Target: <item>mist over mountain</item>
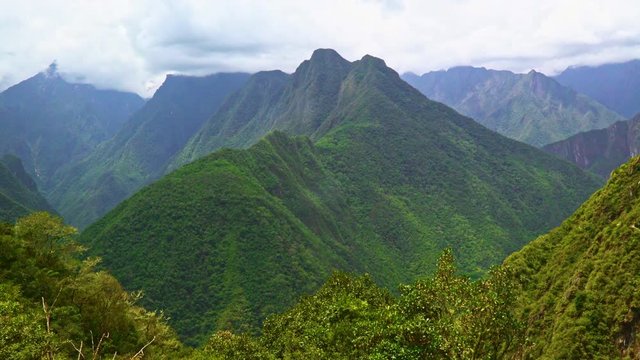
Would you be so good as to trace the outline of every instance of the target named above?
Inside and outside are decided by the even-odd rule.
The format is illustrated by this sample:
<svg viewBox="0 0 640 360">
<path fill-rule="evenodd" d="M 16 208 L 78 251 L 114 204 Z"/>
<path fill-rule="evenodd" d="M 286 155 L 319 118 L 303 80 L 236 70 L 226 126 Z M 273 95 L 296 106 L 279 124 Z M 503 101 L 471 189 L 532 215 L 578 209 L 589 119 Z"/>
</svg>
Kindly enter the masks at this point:
<svg viewBox="0 0 640 360">
<path fill-rule="evenodd" d="M 17 84 L 0 93 L 0 154 L 14 154 L 22 160 L 27 171 L 46 193 L 50 187 L 50 181 L 55 175 L 58 169 L 87 155 L 101 142 L 107 139 L 120 130 L 131 114 L 144 105 L 144 100 L 135 94 L 109 90 L 100 90 L 90 85 L 69 83 L 56 71 L 56 67 L 54 63 L 47 70 Z"/>
<path fill-rule="evenodd" d="M 435 71 L 418 76 L 414 74 L 404 74 L 403 78 L 430 99 L 445 103 L 465 115 L 469 116 L 488 128 L 513 139 L 539 147 L 568 137 L 581 131 L 604 128 L 617 121 L 624 120 L 621 116 L 588 97 L 560 84 L 555 80 L 535 71 L 524 74 L 470 67 L 455 67 L 445 71 Z"/>
</svg>

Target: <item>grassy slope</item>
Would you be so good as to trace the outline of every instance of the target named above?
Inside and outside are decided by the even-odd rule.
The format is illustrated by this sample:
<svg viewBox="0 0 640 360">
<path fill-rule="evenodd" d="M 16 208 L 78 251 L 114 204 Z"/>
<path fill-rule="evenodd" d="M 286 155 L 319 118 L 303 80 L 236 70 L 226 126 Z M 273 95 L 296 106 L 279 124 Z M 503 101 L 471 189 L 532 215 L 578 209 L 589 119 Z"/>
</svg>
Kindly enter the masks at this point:
<svg viewBox="0 0 640 360">
<path fill-rule="evenodd" d="M 636 335 L 640 329 L 640 235 L 640 158 L 636 157 L 614 172 L 606 186 L 595 194 L 558 228 L 537 239 L 507 259 L 506 263 L 515 270 L 522 287 L 520 299 L 524 318 L 528 320 L 528 345 L 525 358 L 538 359 L 558 359 L 613 358 L 625 355 L 635 359 L 640 353 L 640 343 Z"/>
<path fill-rule="evenodd" d="M 479 276 L 489 265 L 497 263 L 528 240 L 558 224 L 594 190 L 599 182 L 585 173 L 534 148 L 499 136 L 443 105 L 430 101 L 402 80 L 379 59 L 367 56 L 351 65 L 348 73 L 341 81 L 334 107 L 317 111 L 327 115 L 315 128 L 315 146 L 308 139 L 292 139 L 277 132 L 248 150 L 222 150 L 186 166 L 137 193 L 83 233 L 82 238 L 128 288 L 145 288 L 149 307 L 165 307 L 179 333 L 191 343 L 201 341 L 212 328 L 236 327 L 246 322 L 253 330 L 268 313 L 282 309 L 300 294 L 316 288 L 333 268 L 370 272 L 381 285 L 392 287 L 433 271 L 437 255 L 445 246 L 453 247 L 465 273 Z"/>
</svg>

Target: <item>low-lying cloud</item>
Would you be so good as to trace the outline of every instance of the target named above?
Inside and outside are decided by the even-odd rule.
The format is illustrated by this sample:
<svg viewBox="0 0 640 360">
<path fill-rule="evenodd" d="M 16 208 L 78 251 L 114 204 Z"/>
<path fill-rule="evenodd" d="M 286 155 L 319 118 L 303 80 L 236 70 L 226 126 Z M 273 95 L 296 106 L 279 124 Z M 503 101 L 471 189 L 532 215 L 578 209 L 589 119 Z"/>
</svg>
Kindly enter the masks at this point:
<svg viewBox="0 0 640 360">
<path fill-rule="evenodd" d="M 164 1 L 141 0 L 79 1 L 17 1 L 0 0 L 0 90 L 45 69 L 55 58 L 66 77 L 95 84 L 100 87 L 134 91 L 149 97 L 168 72 L 198 75 L 223 71 L 250 71 L 280 69 L 290 72 L 316 48 L 329 47 L 337 50 L 348 59 L 355 60 L 366 54 L 378 56 L 400 72 L 411 71 L 418 73 L 461 65 L 471 65 L 525 72 L 531 69 L 553 74 L 571 65 L 591 65 L 640 58 L 640 9 L 635 0 L 589 0 L 577 1 L 543 0 L 504 1 L 494 0 L 444 0 L 440 1 L 400 0 L 328 0 L 323 2 L 294 0 Z"/>
</svg>

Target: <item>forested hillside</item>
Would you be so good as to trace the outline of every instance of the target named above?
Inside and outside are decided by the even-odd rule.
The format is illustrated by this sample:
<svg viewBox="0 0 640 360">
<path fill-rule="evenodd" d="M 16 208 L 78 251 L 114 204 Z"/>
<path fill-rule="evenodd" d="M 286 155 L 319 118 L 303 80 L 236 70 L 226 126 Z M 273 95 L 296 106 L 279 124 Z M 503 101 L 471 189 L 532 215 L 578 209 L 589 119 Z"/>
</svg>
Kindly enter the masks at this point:
<svg viewBox="0 0 640 360">
<path fill-rule="evenodd" d="M 595 194 L 558 228 L 532 242 L 504 261 L 515 273 L 515 280 L 521 287 L 519 301 L 522 317 L 527 323 L 527 341 L 523 358 L 534 359 L 637 358 L 640 354 L 640 342 L 637 336 L 640 326 L 640 232 L 640 158 L 635 157 L 614 172 L 606 186 Z"/>
<path fill-rule="evenodd" d="M 391 289 L 434 271 L 438 254 L 446 247 L 453 248 L 463 272 L 476 277 L 536 236 L 561 223 L 598 185 L 598 179 L 533 147 L 499 136 L 442 104 L 430 101 L 398 77 L 382 60 L 368 56 L 350 64 L 330 50 L 319 50 L 299 68 L 313 73 L 297 91 L 296 101 L 284 95 L 272 100 L 245 95 L 266 74 L 257 74 L 222 106 L 216 118 L 239 101 L 254 104 L 264 100 L 275 110 L 293 103 L 316 110 L 306 123 L 316 129 L 311 138 L 294 138 L 276 131 L 247 150 L 221 150 L 183 167 L 132 196 L 82 233 L 82 240 L 128 288 L 143 289 L 147 295 L 144 304 L 152 309 L 165 308 L 180 335 L 190 344 L 199 343 L 214 329 L 242 329 L 255 332 L 264 317 L 292 303 L 299 295 L 317 288 L 335 268 L 370 273 L 375 281 Z M 346 63 L 347 73 L 329 81 L 324 74 L 332 72 Z M 326 95 L 306 101 L 304 89 Z M 251 134 L 251 126 L 239 126 L 235 133 L 241 135 Z M 246 119 L 227 112 L 227 124 Z M 296 83 L 287 83 L 283 88 L 294 87 Z"/>
<path fill-rule="evenodd" d="M 173 359 L 185 357 L 189 353 L 177 339 L 174 332 L 167 326 L 161 313 L 149 312 L 134 304 L 139 300 L 140 294 L 126 292 L 115 278 L 103 271 L 97 271 L 93 269 L 99 261 L 93 257 L 80 262 L 78 257 L 85 249 L 74 241 L 75 228 L 63 224 L 61 219 L 44 212 L 38 212 L 19 219 L 15 224 L 0 224 L 0 359 L 62 359 L 93 358 L 126 359 L 139 358 L 143 355 L 155 359 Z"/>
<path fill-rule="evenodd" d="M 199 359 L 232 357 L 258 359 L 297 358 L 346 359 L 358 358 L 453 359 L 497 358 L 504 359 L 636 359 L 640 354 L 640 313 L 638 288 L 640 281 L 640 195 L 640 158 L 636 157 L 615 171 L 607 185 L 596 193 L 559 227 L 540 237 L 507 258 L 502 266 L 494 268 L 484 279 L 475 282 L 457 274 L 451 252 L 445 250 L 434 276 L 400 287 L 400 296 L 396 297 L 379 287 L 369 278 L 336 273 L 313 295 L 303 297 L 291 308 L 266 320 L 260 336 L 255 337 L 224 331 L 216 332 L 194 357 Z"/>
</svg>

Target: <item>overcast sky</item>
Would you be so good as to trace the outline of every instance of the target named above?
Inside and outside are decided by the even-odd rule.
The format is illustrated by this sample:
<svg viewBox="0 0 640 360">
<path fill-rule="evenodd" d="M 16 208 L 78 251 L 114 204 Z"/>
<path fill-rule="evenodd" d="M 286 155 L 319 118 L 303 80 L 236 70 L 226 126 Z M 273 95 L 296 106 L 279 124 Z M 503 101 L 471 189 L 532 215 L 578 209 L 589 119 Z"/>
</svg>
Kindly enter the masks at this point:
<svg viewBox="0 0 640 360">
<path fill-rule="evenodd" d="M 492 0 L 328 0 L 316 1 L 294 0 L 196 0 L 174 1 L 152 0 L 42 0 L 0 0 L 0 90 L 42 70 L 55 59 L 60 71 L 70 80 L 92 83 L 100 87 L 134 91 L 148 97 L 162 81 L 166 73 L 203 74 L 225 71 L 254 71 L 276 69 L 291 72 L 317 48 L 334 48 L 349 60 L 356 60 L 367 54 L 380 57 L 399 72 L 411 71 L 421 73 L 463 64 L 523 72 L 533 69 L 552 74 L 572 65 L 618 62 L 640 57 L 640 0 L 514 0 L 510 1 Z"/>
</svg>

